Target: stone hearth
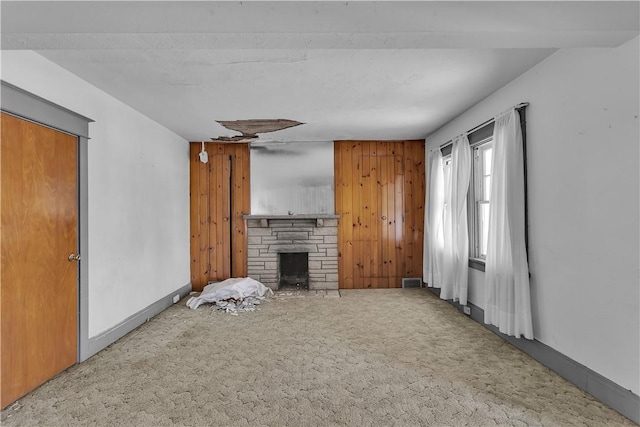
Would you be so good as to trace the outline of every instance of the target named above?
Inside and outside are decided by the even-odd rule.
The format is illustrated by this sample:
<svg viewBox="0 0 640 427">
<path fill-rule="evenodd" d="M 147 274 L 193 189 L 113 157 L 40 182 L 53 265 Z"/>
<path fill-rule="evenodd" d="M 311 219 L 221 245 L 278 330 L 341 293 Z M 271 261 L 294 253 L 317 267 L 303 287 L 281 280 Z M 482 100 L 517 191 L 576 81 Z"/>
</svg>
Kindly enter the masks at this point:
<svg viewBox="0 0 640 427">
<path fill-rule="evenodd" d="M 247 251 L 248 275 L 274 290 L 278 290 L 280 281 L 279 272 L 279 253 L 308 253 L 309 290 L 324 289 L 338 289 L 338 247 L 337 243 L 338 215 L 246 215 L 248 243 Z"/>
</svg>

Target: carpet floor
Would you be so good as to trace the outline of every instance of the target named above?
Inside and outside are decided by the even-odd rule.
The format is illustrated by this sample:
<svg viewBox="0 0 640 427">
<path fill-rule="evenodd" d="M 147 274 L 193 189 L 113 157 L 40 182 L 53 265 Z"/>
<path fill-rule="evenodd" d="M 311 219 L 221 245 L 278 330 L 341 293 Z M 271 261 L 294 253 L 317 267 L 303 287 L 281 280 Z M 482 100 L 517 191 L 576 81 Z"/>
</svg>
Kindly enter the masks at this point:
<svg viewBox="0 0 640 427">
<path fill-rule="evenodd" d="M 183 300 L 85 362 L 68 369 L 2 412 L 2 426 L 323 426 L 340 425 L 367 426 L 575 426 L 635 425 L 459 312 L 426 290 L 419 289 L 341 290 L 342 298 L 294 297 L 278 296 L 261 305 L 259 310 L 234 316 L 203 306 L 196 310 L 187 309 Z"/>
</svg>

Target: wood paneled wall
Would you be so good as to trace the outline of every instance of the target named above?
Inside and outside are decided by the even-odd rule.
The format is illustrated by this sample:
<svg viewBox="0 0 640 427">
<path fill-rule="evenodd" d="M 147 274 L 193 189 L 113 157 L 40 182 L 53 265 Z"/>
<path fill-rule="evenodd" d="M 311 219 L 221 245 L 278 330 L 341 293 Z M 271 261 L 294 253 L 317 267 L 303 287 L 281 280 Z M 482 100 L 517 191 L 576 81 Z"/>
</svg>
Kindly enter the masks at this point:
<svg viewBox="0 0 640 427">
<path fill-rule="evenodd" d="M 335 199 L 336 213 L 340 215 L 338 232 L 339 268 L 339 282 L 341 288 L 374 288 L 401 287 L 401 278 L 406 277 L 422 277 L 424 208 L 425 192 L 425 140 L 413 141 L 335 141 Z"/>
<path fill-rule="evenodd" d="M 210 281 L 223 280 L 232 277 L 243 277 L 247 275 L 246 240 L 246 224 L 242 215 L 250 213 L 249 149 L 247 144 L 204 143 L 209 159 L 207 164 L 201 163 L 199 159 L 202 144 L 193 142 L 190 146 L 190 177 L 191 281 L 194 290 L 199 291 Z"/>
</svg>

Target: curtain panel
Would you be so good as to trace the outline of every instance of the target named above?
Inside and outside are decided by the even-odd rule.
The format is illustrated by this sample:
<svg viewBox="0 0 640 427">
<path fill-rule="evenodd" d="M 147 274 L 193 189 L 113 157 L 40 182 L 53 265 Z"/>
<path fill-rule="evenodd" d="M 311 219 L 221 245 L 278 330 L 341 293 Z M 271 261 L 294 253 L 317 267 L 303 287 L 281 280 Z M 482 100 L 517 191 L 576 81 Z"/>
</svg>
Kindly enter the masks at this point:
<svg viewBox="0 0 640 427">
<path fill-rule="evenodd" d="M 440 297 L 444 299 L 458 301 L 462 305 L 467 305 L 468 271 L 469 245 L 467 209 L 467 197 L 469 186 L 471 170 L 471 151 L 467 135 L 461 135 L 453 139 L 450 169 L 445 180 L 444 221 L 443 219 L 444 237 L 443 275 Z"/>
<path fill-rule="evenodd" d="M 443 161 L 441 150 L 437 149 L 427 153 L 426 163 L 427 167 L 426 174 L 428 181 L 426 197 L 426 203 L 427 209 L 425 213 L 423 264 L 423 281 L 430 287 L 441 288 L 444 245 L 443 224 L 444 184 Z"/>
<path fill-rule="evenodd" d="M 423 278 L 429 287 L 441 288 L 440 298 L 445 299 L 453 299 L 463 305 L 467 305 L 468 271 L 469 243 L 468 237 L 467 196 L 470 181 L 471 163 L 471 151 L 468 139 L 464 134 L 453 139 L 450 164 L 444 165 L 441 150 L 431 151 L 427 160 L 429 185 L 426 197 L 428 207 L 425 217 L 424 269 Z"/>
<path fill-rule="evenodd" d="M 533 339 L 528 264 L 525 243 L 525 215 L 523 148 L 519 114 L 513 109 L 496 117 L 493 136 L 492 178 L 486 263 L 485 270 L 485 299 L 484 322 L 498 327 L 501 333 L 517 337 L 523 336 L 528 339 Z"/>
</svg>

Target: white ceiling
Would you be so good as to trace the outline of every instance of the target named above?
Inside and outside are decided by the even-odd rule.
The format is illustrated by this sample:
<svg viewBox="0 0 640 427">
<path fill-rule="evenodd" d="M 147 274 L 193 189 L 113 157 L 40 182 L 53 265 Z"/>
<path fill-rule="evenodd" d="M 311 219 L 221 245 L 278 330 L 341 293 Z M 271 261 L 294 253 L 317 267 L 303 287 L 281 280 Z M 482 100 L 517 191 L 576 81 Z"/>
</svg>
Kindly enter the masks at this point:
<svg viewBox="0 0 640 427">
<path fill-rule="evenodd" d="M 190 2 L 186 1 L 100 2 L 75 1 L 65 2 L 1 1 L 2 49 L 31 49 L 39 53 L 191 141 L 238 134 L 219 125 L 214 120 L 267 119 L 293 119 L 307 124 L 261 136 L 265 139 L 297 141 L 347 139 L 421 139 L 560 48 L 617 46 L 639 34 L 639 2 L 578 2 L 489 2 L 425 1 L 403 2 Z"/>
</svg>

